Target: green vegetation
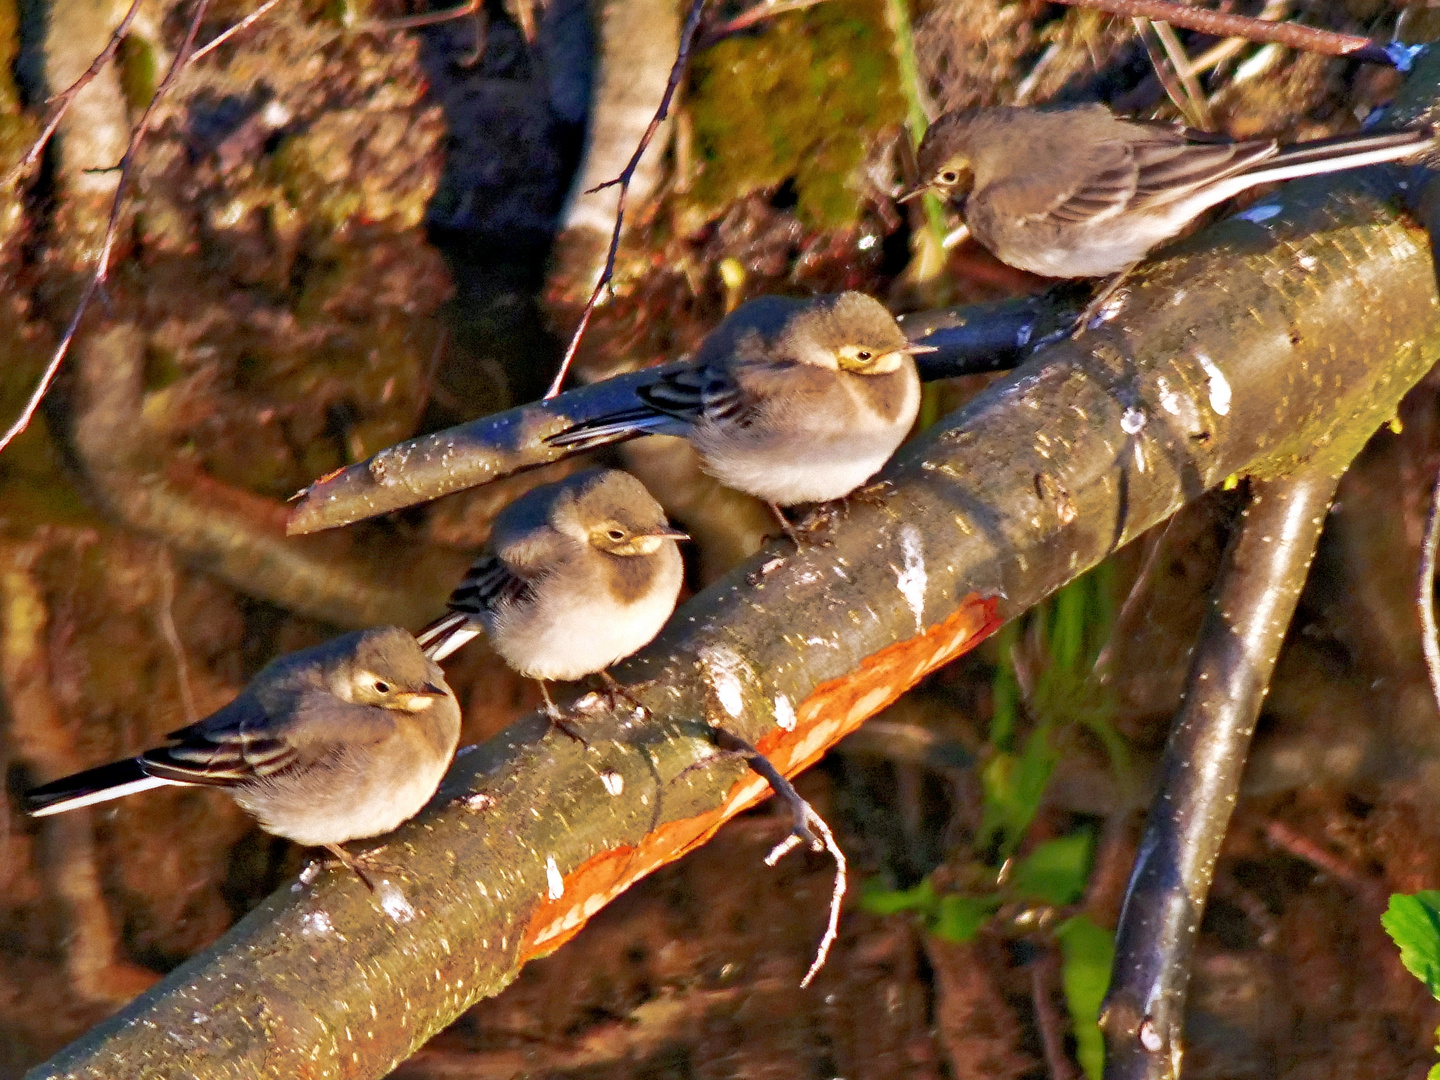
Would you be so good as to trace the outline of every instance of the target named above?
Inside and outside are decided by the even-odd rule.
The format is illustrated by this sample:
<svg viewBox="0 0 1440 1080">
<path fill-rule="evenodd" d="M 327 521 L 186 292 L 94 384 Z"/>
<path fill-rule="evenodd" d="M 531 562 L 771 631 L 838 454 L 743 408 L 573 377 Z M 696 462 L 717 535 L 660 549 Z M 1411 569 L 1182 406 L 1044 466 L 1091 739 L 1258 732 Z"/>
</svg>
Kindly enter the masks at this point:
<svg viewBox="0 0 1440 1080">
<path fill-rule="evenodd" d="M 1432 995 L 1440 1000 L 1440 891 L 1426 890 L 1412 895 L 1396 894 L 1391 896 L 1387 911 L 1381 917 L 1382 925 L 1399 948 L 1402 962 L 1410 972 L 1423 982 Z M 1428 1080 L 1440 1080 L 1440 1063 L 1429 1069 Z"/>
<path fill-rule="evenodd" d="M 775 17 L 760 36 L 730 38 L 696 56 L 686 102 L 693 123 L 696 172 L 693 188 L 682 202 L 682 215 L 697 224 L 716 216 L 743 195 L 793 181 L 800 219 L 817 228 L 840 228 L 857 221 L 865 196 L 855 177 L 871 139 L 904 119 L 906 111 L 883 0 L 836 0 L 801 12 Z"/>
<path fill-rule="evenodd" d="M 1106 749 L 1122 783 L 1126 778 L 1124 742 L 1111 724 L 1108 695 L 1093 675 L 1112 623 L 1109 571 L 1104 565 L 1072 583 L 1024 619 L 1008 625 L 999 636 L 1001 660 L 992 687 L 993 710 L 988 744 L 981 772 L 982 818 L 973 849 L 984 864 L 983 874 L 962 871 L 944 879 L 988 880 L 989 886 L 964 893 L 937 888 L 935 874 L 906 890 L 886 890 L 878 880 L 867 881 L 862 894 L 862 909 L 879 915 L 916 912 L 929 933 L 959 943 L 974 939 L 1005 907 L 1067 909 L 1082 899 L 1092 867 L 1095 842 L 1094 830 L 1087 826 L 1037 844 L 1019 856 L 1061 753 L 1059 736 L 1076 726 L 1092 734 Z M 1104 1062 L 1103 1039 L 1097 1023 L 1114 953 L 1113 933 L 1078 912 L 1039 932 L 1060 946 L 1064 990 L 1076 1038 L 1078 1057 L 1090 1080 L 1101 1080 Z M 1026 921 L 1024 934 L 1047 925 L 1047 919 Z M 1017 658 L 1023 653 L 1024 678 L 1017 674 Z"/>
</svg>

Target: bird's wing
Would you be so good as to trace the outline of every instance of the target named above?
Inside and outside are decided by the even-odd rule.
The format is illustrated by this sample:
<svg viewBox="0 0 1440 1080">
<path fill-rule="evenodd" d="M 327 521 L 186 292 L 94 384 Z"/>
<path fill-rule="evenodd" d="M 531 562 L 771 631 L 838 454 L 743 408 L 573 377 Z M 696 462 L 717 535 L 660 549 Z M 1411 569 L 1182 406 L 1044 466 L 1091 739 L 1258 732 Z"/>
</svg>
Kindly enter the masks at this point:
<svg viewBox="0 0 1440 1080">
<path fill-rule="evenodd" d="M 657 409 L 692 420 L 702 417 L 711 422 L 734 427 L 749 427 L 783 396 L 786 400 L 823 391 L 832 386 L 834 373 L 812 364 L 802 363 L 786 355 L 756 327 L 740 327 L 740 334 L 731 333 L 717 345 L 708 338 L 690 367 L 676 372 L 642 393 Z"/>
<path fill-rule="evenodd" d="M 1158 209 L 1249 168 L 1275 153 L 1274 141 L 1225 142 L 1178 128 L 1127 123 L 1123 131 L 1090 141 L 1074 151 L 1078 159 L 1062 181 L 1045 171 L 1009 177 L 994 184 L 986 196 L 999 211 L 1020 219 L 1045 219 L 1073 225 L 1093 224 L 1129 212 Z"/>
<path fill-rule="evenodd" d="M 282 716 L 277 709 L 268 710 L 249 692 L 208 718 L 169 734 L 175 745 L 148 750 L 140 758 L 143 770 L 153 776 L 193 784 L 231 786 L 275 775 L 292 766 L 319 758 L 339 744 L 374 744 L 392 735 L 396 719 L 385 709 L 342 702 L 327 690 L 313 689 L 296 694 Z"/>
<path fill-rule="evenodd" d="M 1130 208 L 1140 210 L 1158 208 L 1186 198 L 1205 188 L 1251 168 L 1275 155 L 1279 148 L 1274 140 L 1218 141 L 1201 133 L 1176 131 L 1165 133 L 1157 132 L 1155 138 L 1135 141 L 1131 145 L 1136 171 L 1136 186 Z"/>
<path fill-rule="evenodd" d="M 532 580 L 513 569 L 497 554 L 487 554 L 476 561 L 447 600 L 447 607 L 452 611 L 475 615 L 496 610 L 501 604 L 519 602 L 532 591 Z M 529 555 L 533 563 L 534 552 L 522 551 L 515 554 Z M 520 566 L 530 565 L 522 560 Z"/>
</svg>

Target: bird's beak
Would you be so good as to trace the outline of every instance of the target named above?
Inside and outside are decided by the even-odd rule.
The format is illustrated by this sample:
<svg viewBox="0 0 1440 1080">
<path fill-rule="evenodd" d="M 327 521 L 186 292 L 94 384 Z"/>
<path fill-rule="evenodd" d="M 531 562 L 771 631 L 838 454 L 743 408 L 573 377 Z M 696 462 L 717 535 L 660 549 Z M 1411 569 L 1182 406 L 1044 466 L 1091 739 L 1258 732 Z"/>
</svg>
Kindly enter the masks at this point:
<svg viewBox="0 0 1440 1080">
<path fill-rule="evenodd" d="M 901 193 L 894 201 L 898 204 L 902 204 L 907 203 L 921 196 L 933 186 L 929 183 L 921 183 Z"/>
<path fill-rule="evenodd" d="M 685 532 L 667 526 L 658 530 L 650 532 L 645 535 L 661 539 L 667 539 L 679 541 L 687 541 L 692 538 Z"/>
</svg>

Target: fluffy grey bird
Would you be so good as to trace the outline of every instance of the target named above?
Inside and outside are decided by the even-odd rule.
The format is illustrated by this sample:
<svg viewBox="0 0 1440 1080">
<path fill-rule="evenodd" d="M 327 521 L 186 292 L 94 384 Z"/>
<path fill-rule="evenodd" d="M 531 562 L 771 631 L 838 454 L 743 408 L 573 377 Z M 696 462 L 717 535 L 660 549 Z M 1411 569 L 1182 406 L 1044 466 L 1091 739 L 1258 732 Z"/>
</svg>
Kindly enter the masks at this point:
<svg viewBox="0 0 1440 1080">
<path fill-rule="evenodd" d="M 204 719 L 170 734 L 171 744 L 58 780 L 25 793 L 27 811 L 40 818 L 168 784 L 221 787 L 267 831 L 307 846 L 324 847 L 370 882 L 340 844 L 389 832 L 414 815 L 432 798 L 457 746 L 461 710 L 438 665 L 424 655 L 412 635 L 398 627 L 386 626 L 353 633 L 276 659 L 266 666 L 234 701 Z"/>
<path fill-rule="evenodd" d="M 1331 138 L 1283 147 L 1274 139 L 1229 141 L 1172 126 L 1118 119 L 1102 104 L 1053 109 L 994 107 L 960 110 L 945 114 L 928 128 L 917 154 L 921 184 L 901 198 L 908 199 L 931 189 L 960 211 L 973 237 L 1005 264 L 1052 277 L 1097 277 L 1124 272 L 1208 209 L 1252 186 L 1412 157 L 1434 147 L 1434 133 L 1428 126 Z"/>
<path fill-rule="evenodd" d="M 688 538 L 668 524 L 663 510 L 638 479 L 618 469 L 589 470 L 534 489 L 507 506 L 495 519 L 489 545 L 448 600 L 449 612 L 416 635 L 429 657 L 442 660 L 483 631 L 496 651 L 514 670 L 539 681 L 552 717 L 557 716 L 544 680 L 572 680 L 600 672 L 644 646 L 657 634 L 675 608 L 684 572 L 676 541 Z"/>
<path fill-rule="evenodd" d="M 915 421 L 920 401 L 920 385 L 913 355 L 930 349 L 912 344 L 882 303 L 856 291 L 808 300 L 766 296 L 747 303 L 725 318 L 705 340 L 685 367 L 638 391 L 645 405 L 591 420 L 549 438 L 553 445 L 584 447 L 647 432 L 685 436 L 698 449 L 705 470 L 727 485 L 778 507 L 845 497 L 877 472 L 901 443 Z"/>
</svg>

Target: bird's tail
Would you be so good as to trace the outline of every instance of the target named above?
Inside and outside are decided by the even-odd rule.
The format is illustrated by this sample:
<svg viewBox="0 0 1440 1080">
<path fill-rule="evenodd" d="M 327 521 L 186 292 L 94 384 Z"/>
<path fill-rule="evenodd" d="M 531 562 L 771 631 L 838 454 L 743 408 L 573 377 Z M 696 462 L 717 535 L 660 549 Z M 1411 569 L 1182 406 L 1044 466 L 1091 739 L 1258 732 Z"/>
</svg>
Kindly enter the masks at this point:
<svg viewBox="0 0 1440 1080">
<path fill-rule="evenodd" d="M 1429 125 L 1402 129 L 1340 136 L 1306 142 L 1287 147 L 1242 173 L 1248 186 L 1404 159 L 1436 148 L 1435 132 Z"/>
<path fill-rule="evenodd" d="M 431 623 L 415 635 L 416 640 L 429 658 L 438 662 L 449 656 L 482 632 L 470 615 L 459 611 L 452 611 Z"/>
<path fill-rule="evenodd" d="M 568 448 L 575 452 L 620 442 L 648 434 L 683 434 L 688 426 L 676 417 L 662 413 L 650 408 L 638 407 L 633 409 L 617 412 L 579 423 L 544 440 L 549 445 Z"/>
<path fill-rule="evenodd" d="M 147 774 L 139 758 L 132 758 L 107 764 L 54 781 L 26 792 L 24 800 L 26 810 L 32 817 L 43 817 L 109 801 L 152 788 L 181 782 Z"/>
</svg>

